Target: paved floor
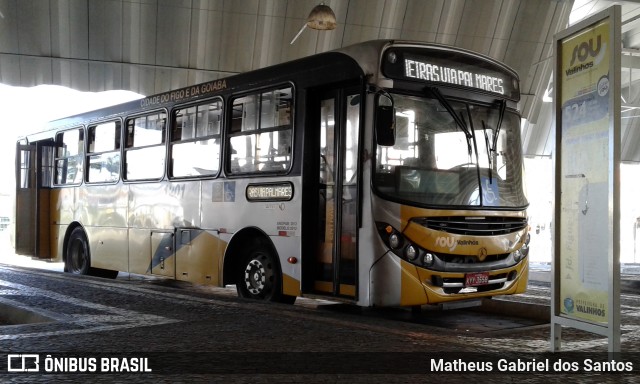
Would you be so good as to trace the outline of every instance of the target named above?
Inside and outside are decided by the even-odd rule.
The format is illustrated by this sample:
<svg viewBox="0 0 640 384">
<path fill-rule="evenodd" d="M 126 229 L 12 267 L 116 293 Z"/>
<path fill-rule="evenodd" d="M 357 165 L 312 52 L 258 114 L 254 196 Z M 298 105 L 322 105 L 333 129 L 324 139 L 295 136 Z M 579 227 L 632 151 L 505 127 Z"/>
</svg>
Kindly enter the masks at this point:
<svg viewBox="0 0 640 384">
<path fill-rule="evenodd" d="M 300 298 L 294 306 L 261 303 L 237 298 L 233 289 L 212 288 L 124 274 L 115 281 L 63 274 L 59 265 L 43 265 L 26 259 L 6 264 L 0 254 L 0 319 L 9 312 L 31 323 L 0 326 L 0 382 L 21 383 L 46 382 L 234 382 L 247 383 L 300 382 L 311 383 L 342 382 L 429 382 L 466 383 L 470 381 L 507 383 L 572 382 L 602 383 L 639 382 L 640 362 L 640 297 L 632 288 L 622 292 L 622 356 L 614 356 L 620 365 L 606 365 L 605 369 L 633 369 L 626 373 L 598 373 L 607 361 L 607 338 L 573 329 L 564 329 L 562 349 L 571 353 L 562 356 L 566 365 L 564 374 L 552 374 L 559 355 L 549 356 L 549 324 L 543 313 L 549 302 L 549 284 L 535 276 L 526 294 L 493 300 L 480 308 L 465 308 L 447 311 L 426 310 L 419 314 L 403 309 L 369 309 Z M 23 360 L 13 354 L 37 354 L 40 374 L 7 372 L 8 365 L 21 366 Z M 99 370 L 104 360 L 110 370 L 149 372 L 98 374 L 77 372 Z M 25 356 L 25 366 L 33 367 L 35 357 Z M 581 372 L 571 373 L 573 361 Z"/>
</svg>

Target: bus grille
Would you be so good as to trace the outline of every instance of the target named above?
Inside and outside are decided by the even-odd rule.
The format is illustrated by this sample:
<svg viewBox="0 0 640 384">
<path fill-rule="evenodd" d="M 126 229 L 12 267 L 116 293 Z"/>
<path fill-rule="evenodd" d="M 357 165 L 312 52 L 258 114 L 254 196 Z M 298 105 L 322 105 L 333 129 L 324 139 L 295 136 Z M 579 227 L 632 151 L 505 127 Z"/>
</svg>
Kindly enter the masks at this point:
<svg viewBox="0 0 640 384">
<path fill-rule="evenodd" d="M 464 265 L 484 263 L 488 263 L 497 262 L 505 260 L 509 257 L 510 253 L 487 255 L 485 259 L 481 262 L 476 256 L 462 255 L 435 253 L 439 259 L 449 264 Z"/>
<path fill-rule="evenodd" d="M 417 219 L 415 221 L 430 229 L 455 234 L 463 235 L 486 236 L 490 236 L 507 234 L 519 231 L 523 229 L 527 226 L 527 221 L 525 218 L 503 217 L 469 217 L 449 216 L 447 217 L 433 217 Z"/>
</svg>

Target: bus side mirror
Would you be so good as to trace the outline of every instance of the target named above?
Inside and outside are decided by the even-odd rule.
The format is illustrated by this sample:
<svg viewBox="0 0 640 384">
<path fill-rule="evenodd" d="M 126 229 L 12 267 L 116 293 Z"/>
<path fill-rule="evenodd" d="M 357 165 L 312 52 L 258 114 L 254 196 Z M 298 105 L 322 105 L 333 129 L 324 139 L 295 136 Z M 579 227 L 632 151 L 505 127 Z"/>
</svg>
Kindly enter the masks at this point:
<svg viewBox="0 0 640 384">
<path fill-rule="evenodd" d="M 376 141 L 379 146 L 393 146 L 395 143 L 395 110 L 394 106 L 380 105 L 376 107 L 375 122 Z"/>
</svg>

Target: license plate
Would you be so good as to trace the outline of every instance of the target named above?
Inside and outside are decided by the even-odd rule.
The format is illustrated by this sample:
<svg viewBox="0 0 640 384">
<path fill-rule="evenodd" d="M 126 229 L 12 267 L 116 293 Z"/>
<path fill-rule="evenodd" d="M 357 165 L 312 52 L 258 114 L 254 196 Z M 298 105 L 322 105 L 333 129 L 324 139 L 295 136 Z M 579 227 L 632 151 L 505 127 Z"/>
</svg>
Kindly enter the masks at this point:
<svg viewBox="0 0 640 384">
<path fill-rule="evenodd" d="M 489 273 L 485 272 L 480 272 L 478 273 L 470 273 L 465 275 L 465 286 L 478 286 L 485 285 L 489 284 Z"/>
</svg>

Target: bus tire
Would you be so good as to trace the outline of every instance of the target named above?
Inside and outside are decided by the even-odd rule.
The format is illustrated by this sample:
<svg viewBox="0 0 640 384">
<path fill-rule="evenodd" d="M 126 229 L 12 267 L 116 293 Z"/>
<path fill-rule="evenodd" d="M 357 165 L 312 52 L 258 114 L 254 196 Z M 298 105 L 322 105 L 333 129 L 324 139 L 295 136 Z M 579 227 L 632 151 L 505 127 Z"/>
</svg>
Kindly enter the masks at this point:
<svg viewBox="0 0 640 384">
<path fill-rule="evenodd" d="M 76 227 L 71 233 L 69 237 L 66 250 L 64 270 L 69 273 L 81 275 L 89 275 L 91 270 L 90 251 L 86 235 L 81 227 Z"/>
<path fill-rule="evenodd" d="M 236 286 L 239 297 L 268 301 L 287 303 L 291 304 L 295 301 L 296 297 L 282 294 L 282 277 L 276 259 L 267 247 L 259 244 L 251 247 L 242 261 L 238 270 L 238 274 Z"/>
</svg>

